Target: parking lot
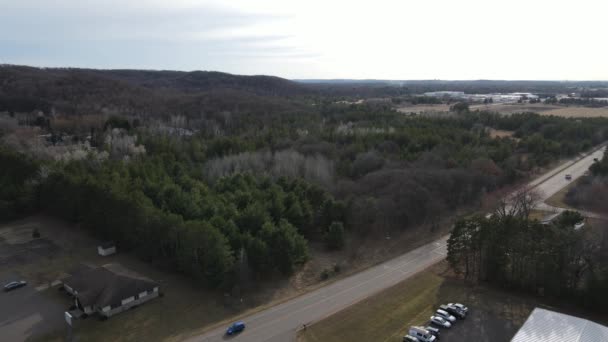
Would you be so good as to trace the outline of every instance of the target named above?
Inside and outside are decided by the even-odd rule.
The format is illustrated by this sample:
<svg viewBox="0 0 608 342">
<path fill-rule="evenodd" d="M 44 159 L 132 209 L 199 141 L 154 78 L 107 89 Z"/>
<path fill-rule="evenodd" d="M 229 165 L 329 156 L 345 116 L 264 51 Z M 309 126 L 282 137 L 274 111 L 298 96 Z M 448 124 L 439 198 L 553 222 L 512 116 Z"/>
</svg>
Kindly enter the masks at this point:
<svg viewBox="0 0 608 342">
<path fill-rule="evenodd" d="M 469 307 L 469 313 L 465 320 L 457 320 L 450 329 L 441 329 L 441 342 L 448 342 L 475 341 L 509 341 L 512 336 L 516 333 L 519 328 L 519 324 L 515 325 L 512 321 L 499 316 L 492 312 L 477 308 Z"/>
<path fill-rule="evenodd" d="M 64 328 L 63 313 L 65 309 L 65 303 L 47 295 L 42 291 L 37 290 L 33 284 L 8 292 L 0 292 L 0 341 L 23 341 L 27 339 L 47 334 Z M 25 252 L 15 245 L 9 245 L 4 241 L 0 241 L 0 246 L 2 267 L 0 267 L 0 284 L 4 285 L 11 281 L 24 279 L 22 275 L 13 270 L 7 270 L 6 266 L 18 264 L 23 265 L 36 256 L 29 252 Z"/>
</svg>

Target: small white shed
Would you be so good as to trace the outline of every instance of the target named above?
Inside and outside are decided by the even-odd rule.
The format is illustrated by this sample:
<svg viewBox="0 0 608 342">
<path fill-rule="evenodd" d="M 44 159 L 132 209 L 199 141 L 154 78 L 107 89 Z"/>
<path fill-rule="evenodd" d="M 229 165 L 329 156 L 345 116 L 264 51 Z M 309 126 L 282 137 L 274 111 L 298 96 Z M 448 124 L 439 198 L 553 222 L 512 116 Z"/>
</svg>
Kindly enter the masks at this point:
<svg viewBox="0 0 608 342">
<path fill-rule="evenodd" d="M 107 242 L 100 244 L 98 247 L 98 254 L 102 256 L 106 256 L 111 255 L 116 253 L 116 246 L 114 242 Z"/>
</svg>

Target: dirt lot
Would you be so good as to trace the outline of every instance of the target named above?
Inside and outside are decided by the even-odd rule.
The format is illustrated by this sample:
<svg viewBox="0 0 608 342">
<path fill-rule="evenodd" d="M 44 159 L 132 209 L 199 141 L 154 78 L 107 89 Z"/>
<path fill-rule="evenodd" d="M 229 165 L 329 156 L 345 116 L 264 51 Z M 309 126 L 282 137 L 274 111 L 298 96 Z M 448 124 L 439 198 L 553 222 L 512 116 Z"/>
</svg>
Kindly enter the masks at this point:
<svg viewBox="0 0 608 342">
<path fill-rule="evenodd" d="M 551 303 L 531 296 L 509 292 L 483 286 L 473 286 L 451 275 L 445 261 L 426 271 L 420 273 L 414 277 L 314 324 L 299 332 L 298 342 L 375 341 L 401 341 L 409 326 L 426 324 L 429 318 L 438 305 L 452 301 L 466 303 L 471 310 L 466 320 L 457 322 L 450 330 L 442 329 L 441 341 L 446 342 L 467 341 L 494 342 L 509 341 L 524 322 L 531 311 L 537 306 L 552 308 Z M 573 308 L 562 308 L 556 310 L 578 314 Z"/>
</svg>

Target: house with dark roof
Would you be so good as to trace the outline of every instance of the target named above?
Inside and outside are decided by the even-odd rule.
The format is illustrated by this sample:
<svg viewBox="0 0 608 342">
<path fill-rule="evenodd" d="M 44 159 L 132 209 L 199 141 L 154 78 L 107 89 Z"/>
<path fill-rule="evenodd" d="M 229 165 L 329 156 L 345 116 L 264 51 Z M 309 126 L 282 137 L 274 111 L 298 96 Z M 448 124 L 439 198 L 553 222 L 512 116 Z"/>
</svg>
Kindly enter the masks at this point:
<svg viewBox="0 0 608 342">
<path fill-rule="evenodd" d="M 134 273 L 119 266 L 119 265 L 111 264 L 96 268 L 83 270 L 63 280 L 63 286 L 67 292 L 73 295 L 76 306 L 86 314 L 90 315 L 94 313 L 98 313 L 103 316 L 108 317 L 129 309 L 134 306 L 144 303 L 159 296 L 159 287 L 158 283 Z"/>
</svg>

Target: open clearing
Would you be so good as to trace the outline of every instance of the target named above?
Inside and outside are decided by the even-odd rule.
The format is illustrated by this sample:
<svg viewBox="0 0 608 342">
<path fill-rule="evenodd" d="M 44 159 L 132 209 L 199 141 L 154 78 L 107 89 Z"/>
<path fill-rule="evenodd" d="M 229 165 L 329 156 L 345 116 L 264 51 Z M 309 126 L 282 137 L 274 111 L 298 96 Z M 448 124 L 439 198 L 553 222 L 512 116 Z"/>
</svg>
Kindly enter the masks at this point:
<svg viewBox="0 0 608 342">
<path fill-rule="evenodd" d="M 464 321 L 460 321 L 451 329 L 442 331 L 441 342 L 467 341 L 490 341 L 494 342 L 509 341 L 524 322 L 534 307 L 539 306 L 574 314 L 581 314 L 570 308 L 554 309 L 550 302 L 530 296 L 495 289 L 484 286 L 470 285 L 452 275 L 448 270 L 447 263 L 443 262 L 391 288 L 324 319 L 300 331 L 298 337 L 298 342 L 379 341 L 401 341 L 409 326 L 426 324 L 432 313 L 440 304 L 453 301 L 466 303 L 470 309 L 470 314 Z"/>
</svg>

